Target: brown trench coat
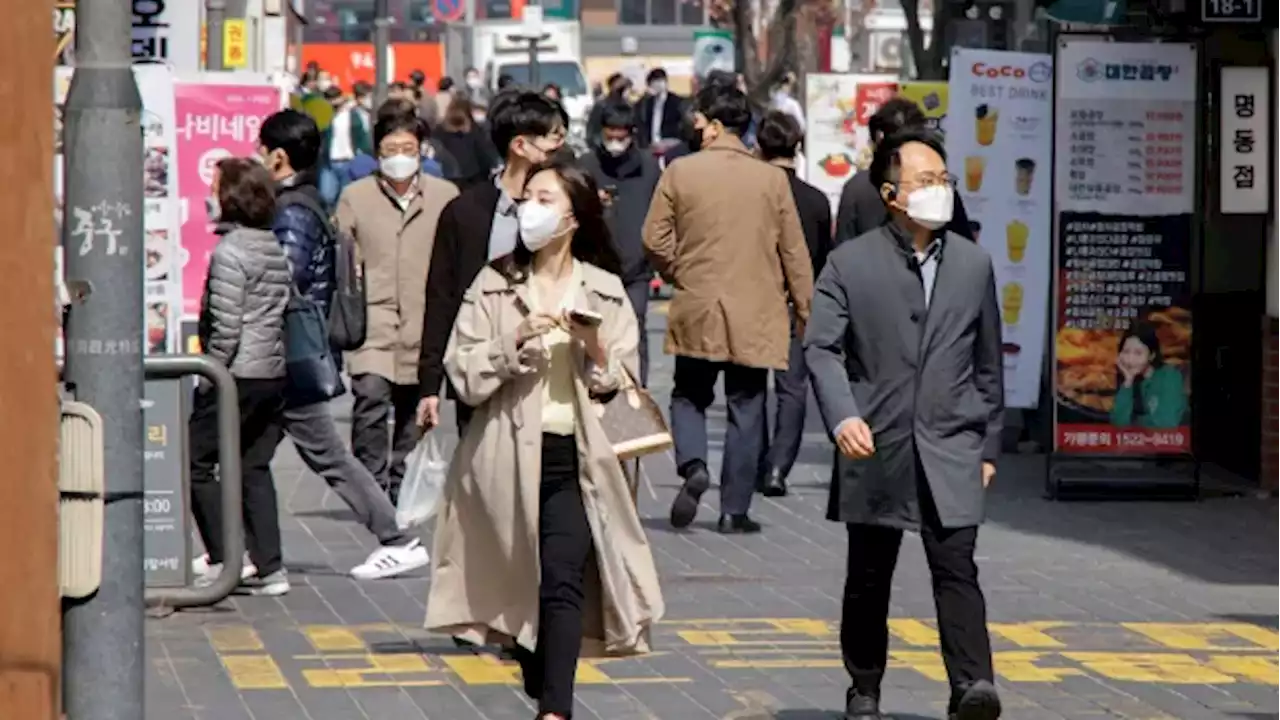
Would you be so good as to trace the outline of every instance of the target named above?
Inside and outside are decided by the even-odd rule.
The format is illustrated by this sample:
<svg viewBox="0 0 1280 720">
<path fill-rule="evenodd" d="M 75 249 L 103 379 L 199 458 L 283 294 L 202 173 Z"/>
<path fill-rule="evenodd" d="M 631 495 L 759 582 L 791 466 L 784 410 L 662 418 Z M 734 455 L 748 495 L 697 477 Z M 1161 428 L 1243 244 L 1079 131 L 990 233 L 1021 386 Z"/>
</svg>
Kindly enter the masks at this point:
<svg viewBox="0 0 1280 720">
<path fill-rule="evenodd" d="M 347 370 L 351 375 L 374 374 L 400 385 L 417 385 L 427 277 L 438 219 L 444 206 L 459 193 L 452 183 L 425 175 L 417 177 L 419 192 L 403 212 L 377 174 L 348 185 L 340 196 L 336 212 L 337 226 L 353 237 L 365 269 L 368 334 L 363 346 L 346 354 Z"/>
<path fill-rule="evenodd" d="M 756 159 L 736 137 L 726 133 L 701 151 L 677 160 L 663 173 L 652 201 L 643 230 L 644 245 L 655 268 L 676 290 L 667 315 L 666 353 L 761 368 L 787 369 L 790 343 L 789 299 L 793 304 L 801 335 L 808 316 L 813 290 L 813 265 L 785 171 Z"/>
<path fill-rule="evenodd" d="M 477 409 L 453 457 L 434 534 L 433 564 L 425 624 L 428 629 L 482 644 L 512 638 L 530 651 L 536 647 L 539 581 L 538 518 L 541 453 L 541 344 L 536 339 L 516 349 L 516 330 L 530 308 L 526 282 L 510 279 L 492 267 L 485 267 L 465 294 L 445 355 L 446 371 L 462 402 Z M 649 629 L 665 612 L 653 558 L 623 470 L 595 415 L 593 398 L 617 388 L 624 371 L 637 372 L 638 327 L 620 278 L 585 263 L 574 307 L 593 309 L 604 317 L 600 332 L 611 359 L 605 367 L 595 367 L 576 346 L 578 428 L 577 441 L 581 459 L 581 492 L 595 547 L 586 577 L 583 652 L 588 655 L 623 655 L 649 652 Z"/>
</svg>

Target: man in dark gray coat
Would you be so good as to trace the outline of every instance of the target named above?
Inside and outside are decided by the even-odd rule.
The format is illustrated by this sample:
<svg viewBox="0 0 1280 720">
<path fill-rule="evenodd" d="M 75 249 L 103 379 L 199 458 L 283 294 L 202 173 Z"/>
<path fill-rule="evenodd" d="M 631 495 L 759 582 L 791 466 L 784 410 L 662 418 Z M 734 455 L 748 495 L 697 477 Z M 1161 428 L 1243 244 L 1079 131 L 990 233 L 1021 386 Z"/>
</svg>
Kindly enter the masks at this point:
<svg viewBox="0 0 1280 720">
<path fill-rule="evenodd" d="M 848 524 L 849 546 L 841 634 L 842 654 L 851 679 L 846 718 L 879 718 L 880 684 L 886 664 L 888 637 L 886 622 L 892 577 L 903 530 L 919 531 L 931 567 L 942 654 L 951 684 L 950 717 L 960 720 L 992 720 L 1000 715 L 1000 703 L 995 690 L 984 598 L 978 583 L 974 552 L 986 487 L 994 476 L 1003 414 L 1001 327 L 991 258 L 980 246 L 943 229 L 952 218 L 955 179 L 947 173 L 943 146 L 936 134 L 924 129 L 908 129 L 879 143 L 869 174 L 892 218 L 887 224 L 833 250 L 817 283 L 811 318 L 803 345 L 822 417 L 838 448 L 827 518 Z"/>
</svg>

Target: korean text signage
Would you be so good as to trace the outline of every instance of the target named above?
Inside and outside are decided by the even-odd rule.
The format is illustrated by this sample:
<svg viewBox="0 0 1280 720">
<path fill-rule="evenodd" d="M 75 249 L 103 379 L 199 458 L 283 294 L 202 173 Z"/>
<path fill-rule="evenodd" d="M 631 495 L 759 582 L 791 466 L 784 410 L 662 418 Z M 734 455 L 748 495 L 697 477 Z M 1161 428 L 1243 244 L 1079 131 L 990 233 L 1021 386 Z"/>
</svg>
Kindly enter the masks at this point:
<svg viewBox="0 0 1280 720">
<path fill-rule="evenodd" d="M 132 10 L 132 54 L 134 63 L 150 63 L 167 64 L 179 71 L 195 71 L 199 69 L 200 3 L 190 0 L 131 0 Z"/>
<path fill-rule="evenodd" d="M 1052 94 L 1052 58 L 1046 55 L 956 48 L 952 54 L 946 141 L 948 156 L 975 236 L 992 257 L 1002 318 L 1006 405 L 1017 408 L 1035 408 L 1039 401 L 1049 298 L 1052 230 L 1051 187 L 1053 107 Z"/>
<path fill-rule="evenodd" d="M 1055 450 L 1060 453 L 1110 455 L 1190 454 L 1190 366 L 1192 333 L 1190 263 L 1194 224 L 1196 156 L 1196 46 L 1188 44 L 1132 44 L 1062 39 L 1058 47 L 1058 119 L 1055 142 L 1057 207 L 1054 380 Z"/>
<path fill-rule="evenodd" d="M 144 456 L 144 569 L 148 587 L 185 586 L 189 556 L 188 547 L 189 536 L 186 524 L 186 504 L 185 415 L 182 411 L 183 384 L 181 380 L 150 380 L 145 383 L 143 406 L 146 430 Z"/>
<path fill-rule="evenodd" d="M 233 75 L 198 74 L 184 77 L 175 85 L 176 135 L 179 146 L 177 169 L 178 191 L 181 201 L 181 221 L 183 317 L 193 317 L 198 315 L 210 253 L 217 242 L 205 206 L 217 161 L 228 156 L 251 156 L 257 149 L 258 130 L 263 119 L 281 107 L 281 91 L 264 79 L 258 84 L 241 73 Z"/>
<path fill-rule="evenodd" d="M 1267 214 L 1271 194 L 1269 172 L 1270 140 L 1268 68 L 1262 67 L 1223 67 L 1221 72 L 1219 116 L 1221 120 L 1220 148 L 1220 211 L 1224 214 Z"/>
</svg>

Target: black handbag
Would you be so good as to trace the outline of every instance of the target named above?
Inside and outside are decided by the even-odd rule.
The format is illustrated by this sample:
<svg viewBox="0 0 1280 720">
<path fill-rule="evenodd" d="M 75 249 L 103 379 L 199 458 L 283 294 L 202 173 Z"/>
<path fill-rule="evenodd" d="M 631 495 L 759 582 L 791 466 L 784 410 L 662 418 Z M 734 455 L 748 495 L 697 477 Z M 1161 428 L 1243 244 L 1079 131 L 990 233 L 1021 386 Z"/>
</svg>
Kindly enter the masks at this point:
<svg viewBox="0 0 1280 720">
<path fill-rule="evenodd" d="M 284 395 L 287 407 L 300 407 L 327 401 L 342 395 L 345 391 L 329 339 L 327 326 L 319 306 L 314 302 L 304 297 L 294 287 L 284 317 L 284 330 L 287 379 Z"/>
<path fill-rule="evenodd" d="M 364 344 L 367 336 L 367 315 L 365 278 L 353 238 L 336 228 L 323 208 L 310 196 L 302 192 L 291 191 L 280 194 L 279 204 L 300 204 L 315 214 L 322 223 L 333 242 L 334 286 L 329 308 L 328 327 L 328 336 L 333 348 L 340 351 L 356 350 Z"/>
<path fill-rule="evenodd" d="M 345 233 L 335 231 L 334 238 L 335 287 L 330 303 L 330 312 L 328 320 L 329 338 L 334 348 L 344 351 L 356 350 L 364 344 L 367 336 L 367 314 L 365 278 L 362 265 L 357 258 L 357 249 L 352 238 Z"/>
</svg>

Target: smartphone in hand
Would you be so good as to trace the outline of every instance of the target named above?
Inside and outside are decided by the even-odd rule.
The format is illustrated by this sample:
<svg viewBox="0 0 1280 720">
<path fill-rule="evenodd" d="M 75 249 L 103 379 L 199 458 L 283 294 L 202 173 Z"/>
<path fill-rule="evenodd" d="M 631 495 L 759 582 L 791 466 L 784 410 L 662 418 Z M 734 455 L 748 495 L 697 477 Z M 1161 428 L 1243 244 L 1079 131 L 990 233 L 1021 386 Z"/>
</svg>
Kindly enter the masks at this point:
<svg viewBox="0 0 1280 720">
<path fill-rule="evenodd" d="M 574 323 L 592 327 L 598 326 L 602 323 L 603 319 L 602 315 L 590 310 L 579 310 L 575 309 L 568 312 L 569 317 Z"/>
</svg>

